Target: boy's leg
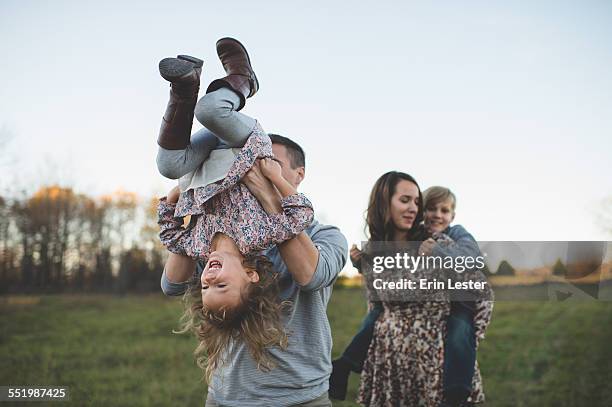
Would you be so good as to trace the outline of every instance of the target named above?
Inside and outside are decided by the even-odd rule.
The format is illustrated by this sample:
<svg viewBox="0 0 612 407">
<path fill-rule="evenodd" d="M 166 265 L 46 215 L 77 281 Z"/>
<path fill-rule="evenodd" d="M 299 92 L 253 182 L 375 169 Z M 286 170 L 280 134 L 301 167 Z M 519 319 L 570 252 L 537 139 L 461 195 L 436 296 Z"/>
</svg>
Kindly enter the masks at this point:
<svg viewBox="0 0 612 407">
<path fill-rule="evenodd" d="M 160 173 L 165 177 L 172 179 L 177 179 L 190 172 L 198 168 L 208 157 L 211 151 L 215 149 L 219 143 L 219 139 L 211 132 L 204 128 L 191 135 L 190 143 L 184 149 L 176 150 L 167 149 L 159 145 L 157 156 L 157 166 Z"/>
<path fill-rule="evenodd" d="M 467 400 L 472 388 L 472 380 L 475 368 L 476 354 L 476 347 L 475 332 L 473 320 L 473 311 L 463 306 L 458 302 L 452 302 L 451 309 L 447 324 L 447 334 L 445 342 L 444 371 L 444 395 L 445 401 L 449 406 L 459 405 Z"/>
<path fill-rule="evenodd" d="M 341 358 L 350 365 L 351 370 L 356 373 L 360 373 L 363 367 L 372 338 L 375 324 L 383 309 L 382 305 L 376 302 L 371 311 L 366 315 L 358 332 L 354 337 L 343 353 Z"/>
<path fill-rule="evenodd" d="M 372 339 L 375 323 L 383 309 L 381 303 L 375 303 L 374 307 L 365 317 L 359 330 L 345 350 L 340 358 L 332 362 L 332 372 L 329 382 L 329 393 L 330 397 L 340 400 L 345 400 L 347 390 L 348 380 L 351 370 L 357 373 L 361 372 Z"/>
</svg>

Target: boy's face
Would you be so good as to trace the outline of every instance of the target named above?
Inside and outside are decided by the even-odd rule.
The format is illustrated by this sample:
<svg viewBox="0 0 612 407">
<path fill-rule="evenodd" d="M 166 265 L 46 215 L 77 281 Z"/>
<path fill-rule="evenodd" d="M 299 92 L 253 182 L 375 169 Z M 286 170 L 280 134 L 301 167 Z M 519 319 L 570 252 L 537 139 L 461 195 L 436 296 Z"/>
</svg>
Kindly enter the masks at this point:
<svg viewBox="0 0 612 407">
<path fill-rule="evenodd" d="M 453 208 L 453 202 L 451 198 L 448 199 L 425 208 L 424 215 L 424 222 L 427 229 L 430 233 L 436 233 L 443 232 L 452 222 L 455 216 L 455 212 Z"/>
<path fill-rule="evenodd" d="M 241 295 L 249 284 L 259 281 L 259 275 L 255 271 L 245 268 L 242 263 L 242 256 L 238 253 L 227 251 L 218 250 L 211 253 L 207 263 L 201 275 L 202 295 L 203 304 L 208 308 L 215 311 L 222 309 L 233 309 L 241 303 Z"/>
</svg>

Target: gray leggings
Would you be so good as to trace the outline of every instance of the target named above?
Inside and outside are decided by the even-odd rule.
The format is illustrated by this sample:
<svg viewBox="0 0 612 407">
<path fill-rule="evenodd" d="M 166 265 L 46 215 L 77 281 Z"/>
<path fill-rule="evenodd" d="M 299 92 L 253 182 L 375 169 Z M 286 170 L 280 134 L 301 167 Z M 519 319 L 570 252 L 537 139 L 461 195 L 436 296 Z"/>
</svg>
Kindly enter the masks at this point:
<svg viewBox="0 0 612 407">
<path fill-rule="evenodd" d="M 159 147 L 156 161 L 159 172 L 164 176 L 171 179 L 177 179 L 190 172 L 200 167 L 209 156 L 211 151 L 218 148 L 242 147 L 257 123 L 254 119 L 235 110 L 239 105 L 239 97 L 231 90 L 225 87 L 205 95 L 199 100 L 195 108 L 196 119 L 205 127 L 191 135 L 190 143 L 184 150 L 169 150 Z"/>
</svg>

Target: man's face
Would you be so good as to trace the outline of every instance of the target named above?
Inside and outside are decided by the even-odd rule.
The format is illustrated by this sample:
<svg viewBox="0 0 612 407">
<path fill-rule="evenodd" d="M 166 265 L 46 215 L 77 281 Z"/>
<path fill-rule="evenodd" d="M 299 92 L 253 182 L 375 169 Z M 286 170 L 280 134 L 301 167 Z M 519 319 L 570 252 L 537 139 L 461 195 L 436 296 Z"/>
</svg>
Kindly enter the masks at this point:
<svg viewBox="0 0 612 407">
<path fill-rule="evenodd" d="M 281 165 L 281 174 L 293 187 L 297 188 L 303 179 L 305 174 L 304 167 L 298 167 L 294 169 L 291 164 L 291 158 L 286 146 L 279 144 L 273 143 L 272 146 L 273 153 L 275 157 Z"/>
</svg>

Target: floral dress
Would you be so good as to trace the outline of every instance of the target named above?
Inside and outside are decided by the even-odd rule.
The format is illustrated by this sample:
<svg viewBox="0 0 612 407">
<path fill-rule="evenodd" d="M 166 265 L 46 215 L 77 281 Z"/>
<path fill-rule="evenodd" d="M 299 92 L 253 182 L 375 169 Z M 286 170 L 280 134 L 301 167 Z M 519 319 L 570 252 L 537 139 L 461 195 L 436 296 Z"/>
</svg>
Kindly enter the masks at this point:
<svg viewBox="0 0 612 407">
<path fill-rule="evenodd" d="M 268 215 L 257 200 L 240 180 L 253 165 L 257 158 L 273 157 L 270 139 L 258 124 L 236 157 L 227 175 L 220 181 L 181 193 L 177 204 L 171 204 L 163 197 L 158 204 L 158 223 L 160 227 L 160 241 L 170 252 L 189 256 L 196 259 L 207 260 L 211 250 L 212 239 L 216 233 L 222 233 L 232 238 L 243 255 L 263 250 L 294 237 L 310 225 L 314 217 L 314 213 L 311 202 L 302 194 L 294 194 L 281 199 L 282 212 Z M 183 228 L 183 217 L 191 215 L 191 221 L 187 227 Z"/>
<path fill-rule="evenodd" d="M 444 340 L 446 333 L 446 325 L 450 310 L 450 304 L 447 292 L 434 293 L 428 300 L 403 302 L 383 302 L 383 312 L 376 322 L 372 339 L 361 375 L 361 383 L 357 402 L 367 406 L 417 406 L 438 407 L 443 399 Z M 493 307 L 493 301 L 477 301 L 474 316 L 474 323 L 477 344 L 481 340 L 490 321 Z M 477 403 L 485 401 L 480 371 L 476 362 L 472 385 L 472 392 L 467 402 Z"/>
</svg>

